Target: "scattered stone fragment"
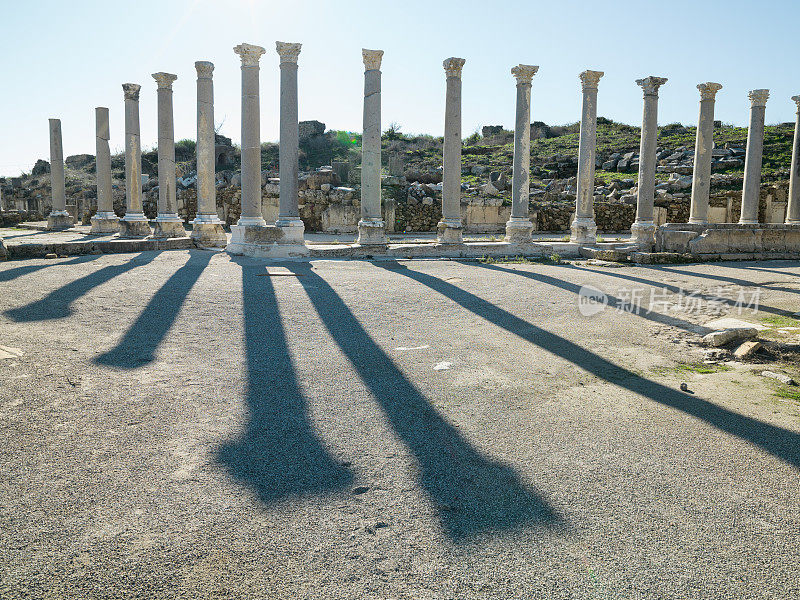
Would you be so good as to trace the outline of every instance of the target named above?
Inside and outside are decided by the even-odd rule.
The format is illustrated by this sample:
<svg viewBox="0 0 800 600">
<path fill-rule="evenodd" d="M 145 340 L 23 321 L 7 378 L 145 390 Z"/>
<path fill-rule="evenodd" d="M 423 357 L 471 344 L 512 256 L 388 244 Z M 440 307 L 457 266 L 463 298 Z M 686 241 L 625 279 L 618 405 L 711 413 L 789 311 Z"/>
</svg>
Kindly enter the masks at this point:
<svg viewBox="0 0 800 600">
<path fill-rule="evenodd" d="M 54 259 L 58 258 L 57 254 L 53 253 L 49 253 L 45 255 L 45 259 Z"/>
<path fill-rule="evenodd" d="M 689 392 L 689 389 L 687 383 L 683 382 L 680 385 L 680 390 L 685 392 Z"/>
<path fill-rule="evenodd" d="M 734 356 L 739 359 L 742 359 L 750 357 L 762 347 L 762 345 L 759 341 L 751 340 L 745 342 L 738 347 L 734 352 Z"/>
<path fill-rule="evenodd" d="M 705 324 L 705 327 L 715 330 L 750 328 L 753 328 L 759 331 L 771 329 L 770 328 L 758 323 L 753 323 L 739 319 L 727 317 L 726 318 L 716 319 Z"/>
<path fill-rule="evenodd" d="M 17 348 L 8 347 L 0 345 L 0 360 L 5 359 L 9 359 L 18 358 L 23 355 L 23 351 Z"/>
<path fill-rule="evenodd" d="M 702 341 L 707 345 L 715 347 L 719 347 L 734 341 L 751 339 L 757 337 L 758 331 L 754 328 L 735 328 L 719 331 L 715 331 L 704 336 Z"/>
<path fill-rule="evenodd" d="M 787 385 L 792 385 L 796 386 L 797 384 L 792 378 L 787 375 L 779 373 L 766 370 L 761 372 L 761 375 L 770 378 L 775 379 Z"/>
</svg>

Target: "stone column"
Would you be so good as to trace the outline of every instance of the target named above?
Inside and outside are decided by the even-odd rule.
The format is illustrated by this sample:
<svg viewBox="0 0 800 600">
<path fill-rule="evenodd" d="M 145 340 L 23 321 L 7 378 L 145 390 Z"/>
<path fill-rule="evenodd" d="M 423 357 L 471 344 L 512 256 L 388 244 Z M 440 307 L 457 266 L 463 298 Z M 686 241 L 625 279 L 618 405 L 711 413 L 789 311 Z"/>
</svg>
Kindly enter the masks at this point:
<svg viewBox="0 0 800 600">
<path fill-rule="evenodd" d="M 707 220 L 709 201 L 712 155 L 714 144 L 713 140 L 714 124 L 714 110 L 716 93 L 722 88 L 722 84 L 711 82 L 696 85 L 701 94 L 700 107 L 696 139 L 689 223 L 705 224 Z"/>
<path fill-rule="evenodd" d="M 304 243 L 304 224 L 299 215 L 298 195 L 299 147 L 298 103 L 298 57 L 301 50 L 301 44 L 295 43 L 276 42 L 276 49 L 280 57 L 280 129 L 279 152 L 279 215 L 275 224 L 283 232 L 282 242 Z"/>
<path fill-rule="evenodd" d="M 658 93 L 660 86 L 667 82 L 667 78 L 651 76 L 636 81 L 637 85 L 642 87 L 644 96 L 643 117 L 640 146 L 640 161 L 638 183 L 637 208 L 636 219 L 631 228 L 633 240 L 642 250 L 651 251 L 655 241 L 655 226 L 653 221 L 654 207 L 655 176 L 657 141 L 658 134 L 657 125 Z"/>
<path fill-rule="evenodd" d="M 61 124 L 60 119 L 49 119 L 50 147 L 50 163 L 52 206 L 48 221 L 48 230 L 63 230 L 72 227 L 74 223 L 73 218 L 66 210 L 65 181 Z"/>
<path fill-rule="evenodd" d="M 97 193 L 97 212 L 91 219 L 91 234 L 105 234 L 118 232 L 120 228 L 119 219 L 116 215 L 113 207 L 111 161 L 109 143 L 110 138 L 109 115 L 109 109 L 104 107 L 97 107 L 95 111 L 96 115 L 96 171 Z"/>
<path fill-rule="evenodd" d="M 791 97 L 797 105 L 797 116 L 793 144 L 788 203 L 785 224 L 791 224 L 800 225 L 800 95 Z"/>
<path fill-rule="evenodd" d="M 442 219 L 437 226 L 439 243 L 462 243 L 461 198 L 461 148 L 462 144 L 461 129 L 461 73 L 466 59 L 451 57 L 442 62 L 446 75 L 446 95 L 445 124 L 443 148 L 443 180 L 442 203 Z"/>
<path fill-rule="evenodd" d="M 197 246 L 204 248 L 224 248 L 227 244 L 227 236 L 216 211 L 215 148 L 214 107 L 213 82 L 212 77 L 214 66 L 212 62 L 198 61 L 194 63 L 197 73 L 197 138 L 196 145 L 197 167 L 197 207 L 196 218 L 192 221 L 193 227 L 191 237 Z"/>
<path fill-rule="evenodd" d="M 594 216 L 593 202 L 594 186 L 596 140 L 597 96 L 598 83 L 604 72 L 587 70 L 580 74 L 583 94 L 582 112 L 580 132 L 577 180 L 576 212 L 571 227 L 571 242 L 578 243 L 595 243 L 597 230 Z"/>
<path fill-rule="evenodd" d="M 241 56 L 242 85 L 241 144 L 241 215 L 237 223 L 238 226 L 266 226 L 262 213 L 261 190 L 260 110 L 259 85 L 259 59 L 266 52 L 264 47 L 243 43 L 234 48 L 234 52 Z"/>
<path fill-rule="evenodd" d="M 186 232 L 182 221 L 177 213 L 175 152 L 172 89 L 172 85 L 178 76 L 173 74 L 161 72 L 151 75 L 157 81 L 158 139 L 158 181 L 159 187 L 158 212 L 152 237 L 161 238 L 169 238 L 186 237 Z"/>
<path fill-rule="evenodd" d="M 748 130 L 747 145 L 741 211 L 740 224 L 758 224 L 759 197 L 763 151 L 763 144 L 765 117 L 765 109 L 769 94 L 769 90 L 765 89 L 751 90 L 748 94 L 751 102 L 750 123 Z"/>
<path fill-rule="evenodd" d="M 512 205 L 510 218 L 506 225 L 506 232 L 505 241 L 512 243 L 523 243 L 530 242 L 533 225 L 529 217 L 530 157 L 530 110 L 532 78 L 538 71 L 538 66 L 520 64 L 511 69 L 511 73 L 516 79 L 516 112 L 513 167 L 512 184 Z"/>
<path fill-rule="evenodd" d="M 122 84 L 125 100 L 125 164 L 126 186 L 126 213 L 120 222 L 120 237 L 137 238 L 149 236 L 151 232 L 148 220 L 143 214 L 142 201 L 141 146 L 140 135 L 139 110 L 139 94 L 141 86 L 133 83 Z"/>
<path fill-rule="evenodd" d="M 362 56 L 365 68 L 364 83 L 361 188 L 361 218 L 358 224 L 359 235 L 358 244 L 386 244 L 385 223 L 382 217 L 381 194 L 381 73 L 380 68 L 383 54 L 383 50 L 374 50 L 362 49 Z"/>
</svg>

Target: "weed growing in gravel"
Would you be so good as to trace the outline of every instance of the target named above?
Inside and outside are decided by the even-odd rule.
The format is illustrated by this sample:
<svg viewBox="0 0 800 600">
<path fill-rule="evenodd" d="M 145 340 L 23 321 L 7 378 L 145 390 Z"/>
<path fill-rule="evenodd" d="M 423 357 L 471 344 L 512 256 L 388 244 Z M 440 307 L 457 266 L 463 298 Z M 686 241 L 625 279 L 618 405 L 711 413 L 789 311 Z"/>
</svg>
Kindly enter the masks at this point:
<svg viewBox="0 0 800 600">
<path fill-rule="evenodd" d="M 800 402 L 800 390 L 793 389 L 787 388 L 782 388 L 774 391 L 774 396 L 781 398 L 788 399 Z"/>
</svg>

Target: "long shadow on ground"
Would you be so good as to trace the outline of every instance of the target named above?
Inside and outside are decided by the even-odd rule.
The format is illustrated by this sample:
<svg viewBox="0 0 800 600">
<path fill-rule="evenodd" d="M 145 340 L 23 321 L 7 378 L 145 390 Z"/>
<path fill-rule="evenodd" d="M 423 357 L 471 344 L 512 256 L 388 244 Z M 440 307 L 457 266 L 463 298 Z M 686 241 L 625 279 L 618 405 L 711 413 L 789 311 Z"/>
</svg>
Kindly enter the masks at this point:
<svg viewBox="0 0 800 600">
<path fill-rule="evenodd" d="M 559 357 L 569 361 L 601 379 L 697 418 L 725 432 L 738 437 L 759 447 L 796 468 L 800 468 L 800 434 L 731 411 L 695 396 L 691 396 L 647 379 L 595 354 L 568 340 L 545 330 L 481 298 L 445 281 L 424 273 L 412 270 L 398 263 L 374 263 L 413 280 L 443 295 L 464 308 L 503 329 Z M 522 271 L 508 269 L 495 265 L 480 264 L 476 267 L 541 281 L 541 275 Z"/>
<path fill-rule="evenodd" d="M 39 321 L 65 318 L 72 314 L 71 303 L 95 288 L 126 272 L 149 263 L 153 261 L 159 253 L 155 252 L 142 253 L 122 264 L 104 267 L 90 274 L 69 283 L 51 292 L 42 299 L 20 308 L 12 309 L 5 312 L 8 317 L 19 322 Z"/>
<path fill-rule="evenodd" d="M 436 410 L 419 390 L 410 382 L 389 357 L 372 339 L 333 288 L 307 265 L 292 264 L 288 268 L 302 275 L 299 279 L 326 329 L 347 357 L 370 392 L 377 399 L 395 430 L 418 460 L 421 470 L 420 484 L 435 502 L 443 528 L 448 536 L 456 542 L 466 541 L 478 533 L 509 529 L 527 525 L 551 526 L 566 523 L 540 494 L 527 486 L 512 468 L 481 454 L 451 425 Z"/>
<path fill-rule="evenodd" d="M 58 266 L 80 264 L 96 260 L 101 255 L 86 255 L 62 262 L 51 262 L 44 264 L 26 265 L 15 267 L 0 271 L 0 282 L 7 282 L 27 274 L 33 273 L 46 268 Z"/>
<path fill-rule="evenodd" d="M 201 251 L 191 251 L 187 262 L 176 270 L 154 295 L 129 329 L 115 347 L 95 359 L 95 363 L 126 369 L 134 369 L 155 360 L 155 352 L 173 325 L 190 291 L 212 258 L 213 253 Z"/>
<path fill-rule="evenodd" d="M 308 418 L 306 403 L 297 380 L 281 319 L 280 309 L 270 277 L 257 276 L 266 272 L 263 266 L 250 267 L 242 264 L 244 326 L 247 367 L 247 402 L 249 418 L 242 438 L 219 447 L 217 460 L 225 465 L 233 478 L 245 484 L 257 493 L 261 502 L 267 504 L 287 498 L 329 492 L 349 487 L 353 480 L 352 472 L 332 458 L 317 437 Z"/>
</svg>

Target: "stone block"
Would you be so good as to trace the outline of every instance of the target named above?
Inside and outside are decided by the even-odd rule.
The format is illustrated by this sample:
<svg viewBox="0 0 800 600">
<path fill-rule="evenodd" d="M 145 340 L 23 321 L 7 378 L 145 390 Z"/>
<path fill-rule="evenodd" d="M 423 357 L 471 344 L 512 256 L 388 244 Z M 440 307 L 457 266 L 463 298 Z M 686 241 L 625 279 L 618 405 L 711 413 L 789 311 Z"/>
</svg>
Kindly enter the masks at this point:
<svg viewBox="0 0 800 600">
<path fill-rule="evenodd" d="M 751 356 L 761 348 L 762 344 L 759 342 L 754 340 L 750 340 L 745 342 L 738 347 L 734 352 L 734 356 L 739 359 L 749 358 Z"/>
<path fill-rule="evenodd" d="M 752 339 L 756 337 L 758 333 L 756 328 L 733 328 L 720 331 L 716 331 L 708 334 L 703 337 L 703 342 L 714 347 L 719 347 L 735 341 Z"/>
<path fill-rule="evenodd" d="M 668 230 L 660 230 L 658 237 L 658 244 L 657 249 L 664 252 L 685 253 L 690 252 L 690 242 L 699 236 L 698 232 L 694 231 Z"/>
</svg>

